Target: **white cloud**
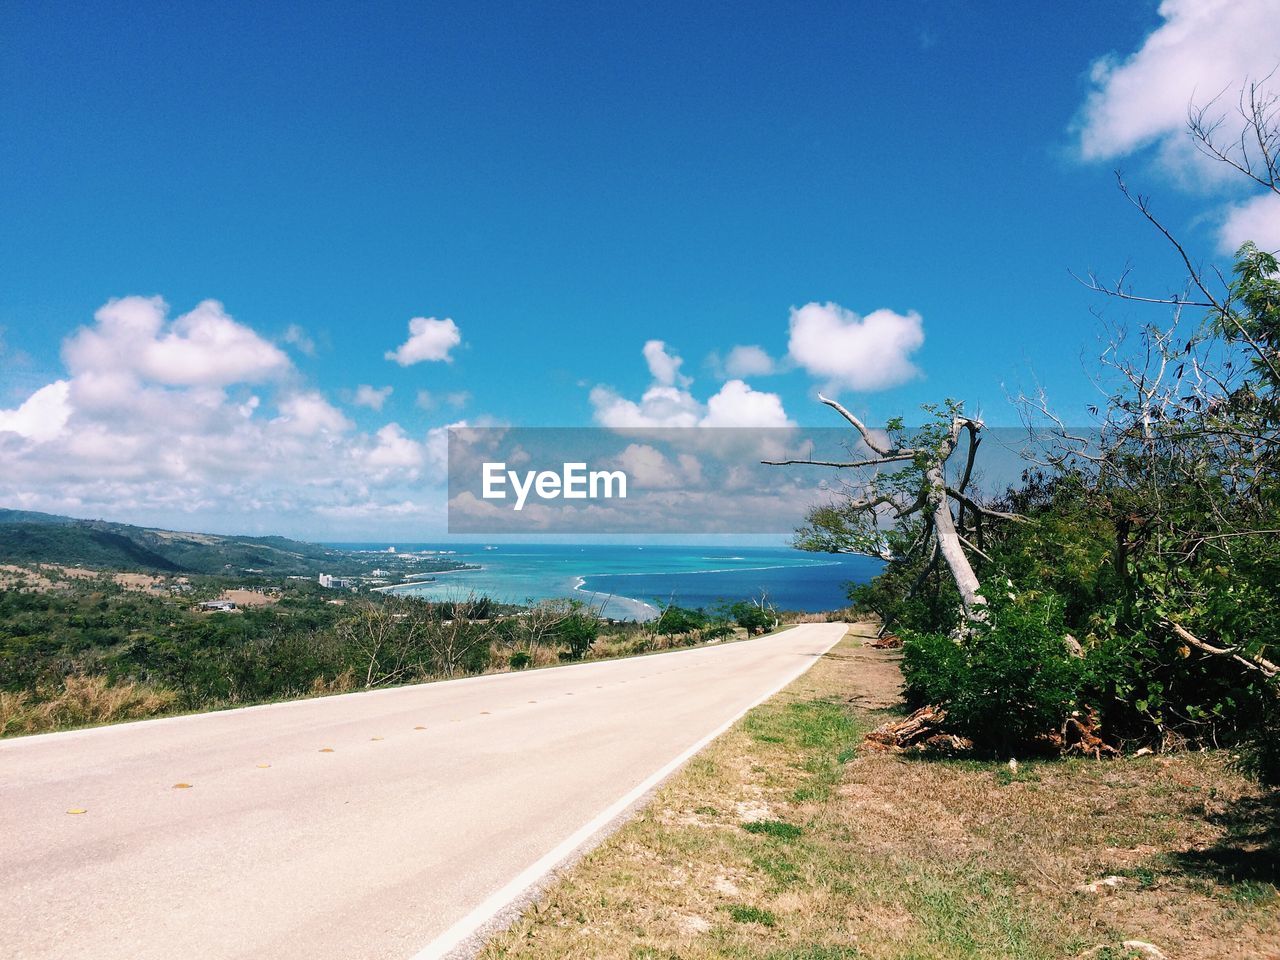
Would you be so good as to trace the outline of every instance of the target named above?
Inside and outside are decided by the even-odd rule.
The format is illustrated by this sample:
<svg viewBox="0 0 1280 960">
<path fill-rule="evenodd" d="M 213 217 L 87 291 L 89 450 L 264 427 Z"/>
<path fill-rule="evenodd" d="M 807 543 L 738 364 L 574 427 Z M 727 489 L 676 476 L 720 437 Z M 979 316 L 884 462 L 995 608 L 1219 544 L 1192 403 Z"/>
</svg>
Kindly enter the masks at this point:
<svg viewBox="0 0 1280 960">
<path fill-rule="evenodd" d="M 168 305 L 159 297 L 148 298 L 133 296 L 110 301 L 95 313 L 96 326 L 82 328 L 64 343 L 63 356 L 72 375 L 108 371 L 114 374 L 131 373 L 157 383 L 178 386 L 220 387 L 233 383 L 258 382 L 289 370 L 291 365 L 285 354 L 251 329 L 233 320 L 216 300 L 202 301 L 195 309 L 171 322 L 167 321 Z"/>
<path fill-rule="evenodd" d="M 746 377 L 771 375 L 778 371 L 774 360 L 762 347 L 755 345 L 737 345 L 732 348 L 723 364 L 724 373 L 729 377 L 741 379 Z"/>
<path fill-rule="evenodd" d="M 307 436 L 325 433 L 342 433 L 352 428 L 352 422 L 317 391 L 288 394 L 277 403 L 281 414 L 274 422 L 291 432 Z"/>
<path fill-rule="evenodd" d="M 646 390 L 638 402 L 624 398 L 608 387 L 598 386 L 591 390 L 590 397 L 596 422 L 603 426 L 613 428 L 684 427 L 696 426 L 702 414 L 702 405 L 688 392 L 672 386 L 655 385 Z"/>
<path fill-rule="evenodd" d="M 30 392 L 22 403 L 0 412 L 0 504 L 85 516 L 100 516 L 195 529 L 316 535 L 316 519 L 348 526 L 330 529 L 335 535 L 423 535 L 440 529 L 445 450 L 432 431 L 414 435 L 393 423 L 363 432 L 319 390 L 306 386 L 277 349 L 211 301 L 170 324 L 162 300 L 133 297 L 109 303 L 65 342 L 66 376 Z M 401 524 L 415 520 L 425 525 L 419 534 Z M 371 508 L 385 503 L 387 520 Z"/>
<path fill-rule="evenodd" d="M 378 430 L 375 436 L 376 444 L 372 449 L 362 453 L 361 457 L 364 465 L 383 472 L 398 469 L 408 470 L 410 479 L 416 478 L 418 471 L 424 464 L 428 456 L 425 444 L 414 440 L 396 423 L 389 423 Z"/>
<path fill-rule="evenodd" d="M 741 380 L 730 380 L 724 384 L 718 393 L 708 399 L 706 415 L 700 420 L 700 425 L 706 427 L 788 427 L 794 425 L 785 412 L 780 398 L 777 394 L 756 391 Z"/>
<path fill-rule="evenodd" d="M 1091 160 L 1113 159 L 1157 142 L 1184 139 L 1188 108 L 1193 102 L 1202 106 L 1225 91 L 1230 96 L 1248 76 L 1259 80 L 1280 66 L 1280 45 L 1276 41 L 1280 10 L 1274 0 L 1163 0 L 1158 9 L 1162 24 L 1146 37 L 1139 49 L 1125 58 L 1112 54 L 1095 61 L 1090 74 L 1092 89 L 1084 105 L 1078 125 L 1082 156 Z"/>
<path fill-rule="evenodd" d="M 282 341 L 295 347 L 302 353 L 308 356 L 314 356 L 316 352 L 316 345 L 313 338 L 297 323 L 288 325 L 282 337 Z"/>
<path fill-rule="evenodd" d="M 615 465 L 627 473 L 628 478 L 638 486 L 651 489 L 665 489 L 684 488 L 690 479 L 683 469 L 675 465 L 660 451 L 648 444 L 633 443 L 628 445 L 615 459 Z M 690 458 L 696 463 L 696 458 Z"/>
<path fill-rule="evenodd" d="M 1251 81 L 1276 92 L 1275 72 L 1280 65 L 1280 45 L 1276 41 L 1280 10 L 1276 0 L 1163 0 L 1158 9 L 1162 23 L 1146 37 L 1138 49 L 1127 56 L 1111 54 L 1096 61 L 1090 71 L 1091 88 L 1075 124 L 1081 157 L 1091 161 L 1111 161 L 1151 147 L 1160 168 L 1185 190 L 1203 191 L 1206 186 L 1238 188 L 1248 183 L 1226 165 L 1200 152 L 1187 131 L 1189 110 L 1203 108 L 1210 123 L 1220 121 L 1214 139 L 1224 147 L 1239 144 L 1245 121 L 1237 109 L 1240 90 Z M 1280 216 L 1275 216 L 1276 197 L 1262 196 L 1220 210 L 1219 250 L 1230 254 L 1245 240 L 1250 238 L 1265 248 L 1280 248 Z"/>
<path fill-rule="evenodd" d="M 370 385 L 362 384 L 356 388 L 353 401 L 356 405 L 363 406 L 376 411 L 380 411 L 393 391 L 391 386 L 376 388 Z"/>
<path fill-rule="evenodd" d="M 642 351 L 654 381 L 660 385 L 686 387 L 692 382 L 690 378 L 679 373 L 679 369 L 683 362 L 682 358 L 668 352 L 664 341 L 654 339 L 646 342 Z"/>
<path fill-rule="evenodd" d="M 791 310 L 789 348 L 791 358 L 813 376 L 824 379 L 833 391 L 845 387 L 862 391 L 885 389 L 914 378 L 919 372 L 909 356 L 924 343 L 922 319 L 918 313 L 899 314 L 889 309 L 879 309 L 863 317 L 835 303 L 811 303 Z"/>
<path fill-rule="evenodd" d="M 1220 248 L 1226 253 L 1235 252 L 1245 241 L 1254 241 L 1261 249 L 1272 250 L 1280 249 L 1280 195 L 1266 193 L 1254 197 L 1246 202 L 1228 207 L 1219 234 Z"/>
<path fill-rule="evenodd" d="M 69 384 L 66 380 L 59 380 L 36 391 L 18 408 L 11 410 L 0 410 L 0 433 L 9 432 L 39 442 L 51 440 L 62 432 L 72 412 L 68 402 Z"/>
<path fill-rule="evenodd" d="M 678 428 L 702 426 L 737 426 L 770 427 L 791 425 L 778 395 L 756 391 L 740 380 L 730 380 L 704 404 L 686 388 L 692 381 L 678 373 L 682 359 L 668 352 L 661 341 L 651 340 L 646 344 L 643 352 L 655 381 L 637 401 L 623 397 L 611 387 L 600 385 L 593 388 L 589 396 L 596 422 L 602 426 L 620 430 L 650 428 Z"/>
<path fill-rule="evenodd" d="M 400 347 L 385 354 L 385 359 L 394 361 L 402 366 L 408 366 L 425 361 L 440 361 L 451 362 L 450 351 L 461 343 L 461 333 L 454 321 L 448 318 L 443 319 L 416 317 L 409 320 L 409 337 Z"/>
</svg>

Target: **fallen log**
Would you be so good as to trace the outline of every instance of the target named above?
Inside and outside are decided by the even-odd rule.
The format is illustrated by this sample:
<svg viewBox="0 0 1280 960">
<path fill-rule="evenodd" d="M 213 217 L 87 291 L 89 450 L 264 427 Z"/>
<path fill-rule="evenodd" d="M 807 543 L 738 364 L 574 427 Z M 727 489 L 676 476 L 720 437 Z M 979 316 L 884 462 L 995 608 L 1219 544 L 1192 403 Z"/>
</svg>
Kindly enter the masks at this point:
<svg viewBox="0 0 1280 960">
<path fill-rule="evenodd" d="M 941 725 L 945 721 L 946 710 L 932 705 L 920 708 L 904 719 L 887 722 L 869 733 L 864 738 L 867 743 L 885 749 L 905 749 L 922 743 L 935 735 L 944 734 Z"/>
<path fill-rule="evenodd" d="M 894 634 L 886 634 L 881 637 L 867 644 L 870 648 L 877 649 L 892 649 L 901 648 L 903 645 L 901 638 Z"/>
</svg>

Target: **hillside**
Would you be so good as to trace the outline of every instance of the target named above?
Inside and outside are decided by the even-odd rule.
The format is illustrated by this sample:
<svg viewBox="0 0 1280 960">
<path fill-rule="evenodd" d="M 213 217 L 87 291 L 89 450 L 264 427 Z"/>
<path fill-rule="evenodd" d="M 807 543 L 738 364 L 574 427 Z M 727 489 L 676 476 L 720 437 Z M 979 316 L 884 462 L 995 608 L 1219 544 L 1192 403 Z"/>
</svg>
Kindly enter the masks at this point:
<svg viewBox="0 0 1280 960">
<path fill-rule="evenodd" d="M 213 574 L 250 569 L 277 574 L 311 574 L 323 571 L 338 572 L 349 563 L 349 556 L 341 551 L 281 537 L 240 537 L 153 529 L 104 521 L 79 519 L 35 512 L 0 509 L 0 562 L 24 563 L 43 562 L 94 568 Z"/>
</svg>

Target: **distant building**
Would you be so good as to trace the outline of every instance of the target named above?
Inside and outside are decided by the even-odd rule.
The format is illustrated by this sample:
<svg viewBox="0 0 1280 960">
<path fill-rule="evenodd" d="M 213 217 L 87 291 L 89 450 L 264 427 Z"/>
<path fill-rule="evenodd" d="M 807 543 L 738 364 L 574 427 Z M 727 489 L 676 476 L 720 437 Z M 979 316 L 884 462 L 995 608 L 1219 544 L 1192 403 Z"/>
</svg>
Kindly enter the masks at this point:
<svg viewBox="0 0 1280 960">
<path fill-rule="evenodd" d="M 212 600 L 200 603 L 200 609 L 212 612 L 229 612 L 237 609 L 236 603 L 229 600 Z"/>
<path fill-rule="evenodd" d="M 319 585 L 323 588 L 334 589 L 355 589 L 358 583 L 351 578 L 336 577 L 322 573 L 318 576 Z"/>
</svg>

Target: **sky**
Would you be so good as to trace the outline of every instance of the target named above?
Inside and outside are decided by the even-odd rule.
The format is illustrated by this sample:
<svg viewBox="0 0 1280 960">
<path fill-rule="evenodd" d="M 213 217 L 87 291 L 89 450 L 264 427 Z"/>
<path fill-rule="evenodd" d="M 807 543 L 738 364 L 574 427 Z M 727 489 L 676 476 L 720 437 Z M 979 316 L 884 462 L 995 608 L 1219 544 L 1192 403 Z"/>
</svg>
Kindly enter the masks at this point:
<svg viewBox="0 0 1280 960">
<path fill-rule="evenodd" d="M 0 505 L 171 527 L 341 540 L 426 539 L 441 534 L 447 426 L 838 426 L 815 397 L 825 390 L 874 423 L 952 396 L 996 427 L 1019 422 L 1011 396 L 1041 388 L 1062 417 L 1084 421 L 1105 319 L 1122 324 L 1160 321 L 1150 311 L 1098 299 L 1071 276 L 1095 270 L 1161 296 L 1181 288 L 1178 260 L 1116 191 L 1117 168 L 1203 262 L 1224 262 L 1242 239 L 1280 248 L 1280 208 L 1195 154 L 1184 132 L 1188 104 L 1214 102 L 1228 116 L 1240 86 L 1280 67 L 1280 0 L 1018 3 L 389 4 L 39 4 L 10 0 L 0 17 Z"/>
</svg>

